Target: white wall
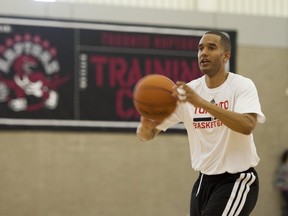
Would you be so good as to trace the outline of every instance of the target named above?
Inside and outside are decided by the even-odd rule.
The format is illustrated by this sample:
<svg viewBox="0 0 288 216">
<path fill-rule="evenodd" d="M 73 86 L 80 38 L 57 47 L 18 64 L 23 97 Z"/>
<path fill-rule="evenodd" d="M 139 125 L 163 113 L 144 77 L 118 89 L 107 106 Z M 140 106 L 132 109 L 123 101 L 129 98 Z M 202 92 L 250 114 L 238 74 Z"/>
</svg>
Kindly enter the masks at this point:
<svg viewBox="0 0 288 216">
<path fill-rule="evenodd" d="M 288 18 L 258 17 L 239 15 L 234 15 L 181 11 L 157 10 L 133 8 L 104 6 L 93 4 L 85 4 L 55 3 L 34 2 L 33 0 L 9 0 L 0 6 L 0 15 L 7 16 L 19 16 L 34 17 L 53 18 L 73 20 L 85 20 L 90 21 L 113 22 L 160 25 L 189 27 L 229 29 L 238 31 L 238 41 L 239 45 L 245 45 L 261 47 L 288 48 Z"/>
</svg>

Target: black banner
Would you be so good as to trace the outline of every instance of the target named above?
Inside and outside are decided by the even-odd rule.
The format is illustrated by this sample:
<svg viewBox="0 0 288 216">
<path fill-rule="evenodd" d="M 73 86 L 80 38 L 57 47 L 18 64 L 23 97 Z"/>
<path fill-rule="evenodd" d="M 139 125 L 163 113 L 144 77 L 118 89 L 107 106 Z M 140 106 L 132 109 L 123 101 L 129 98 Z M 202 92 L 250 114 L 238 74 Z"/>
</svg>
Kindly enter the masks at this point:
<svg viewBox="0 0 288 216">
<path fill-rule="evenodd" d="M 0 17 L 0 127 L 5 128 L 25 127 L 36 128 L 40 126 L 46 128 L 88 128 L 107 130 L 136 128 L 139 120 L 139 115 L 133 106 L 132 97 L 133 88 L 139 79 L 146 75 L 156 73 L 165 75 L 175 81 L 181 80 L 187 82 L 203 75 L 199 70 L 197 61 L 198 43 L 201 37 L 207 30 L 201 29 L 196 29 L 117 24 L 107 23 L 73 22 L 57 20 L 47 20 Z M 233 52 L 229 65 L 229 70 L 235 72 L 236 31 L 225 31 L 231 39 Z"/>
</svg>

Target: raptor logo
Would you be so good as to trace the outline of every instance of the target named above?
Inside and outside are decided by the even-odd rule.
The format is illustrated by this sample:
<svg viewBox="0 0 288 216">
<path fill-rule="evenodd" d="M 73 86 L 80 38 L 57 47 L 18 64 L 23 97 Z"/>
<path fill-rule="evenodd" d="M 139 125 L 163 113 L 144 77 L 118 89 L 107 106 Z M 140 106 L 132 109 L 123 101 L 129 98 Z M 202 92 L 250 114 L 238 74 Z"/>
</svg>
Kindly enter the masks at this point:
<svg viewBox="0 0 288 216">
<path fill-rule="evenodd" d="M 57 92 L 58 87 L 69 80 L 69 76 L 61 77 L 59 73 L 61 68 L 57 58 L 57 51 L 55 48 L 51 47 L 49 41 L 43 39 L 37 35 L 25 34 L 23 35 L 17 34 L 12 38 L 7 38 L 3 44 L 0 44 L 0 104 L 6 104 L 8 108 L 16 112 L 25 111 L 34 111 L 42 109 L 48 109 L 52 110 L 56 108 L 58 104 L 59 96 Z"/>
</svg>

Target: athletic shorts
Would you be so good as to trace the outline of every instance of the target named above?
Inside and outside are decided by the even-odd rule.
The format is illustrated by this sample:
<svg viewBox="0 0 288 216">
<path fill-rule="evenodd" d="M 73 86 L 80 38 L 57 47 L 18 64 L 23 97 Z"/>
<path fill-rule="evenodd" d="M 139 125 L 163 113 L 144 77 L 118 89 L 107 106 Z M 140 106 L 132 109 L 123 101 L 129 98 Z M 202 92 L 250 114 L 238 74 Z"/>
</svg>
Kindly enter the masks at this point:
<svg viewBox="0 0 288 216">
<path fill-rule="evenodd" d="M 200 174 L 192 189 L 190 205 L 190 216 L 249 216 L 256 204 L 258 196 L 259 188 L 259 182 L 257 173 L 254 168 L 251 168 L 246 171 L 239 173 L 233 174 L 227 173 L 216 175 L 207 175 L 200 173 Z"/>
</svg>

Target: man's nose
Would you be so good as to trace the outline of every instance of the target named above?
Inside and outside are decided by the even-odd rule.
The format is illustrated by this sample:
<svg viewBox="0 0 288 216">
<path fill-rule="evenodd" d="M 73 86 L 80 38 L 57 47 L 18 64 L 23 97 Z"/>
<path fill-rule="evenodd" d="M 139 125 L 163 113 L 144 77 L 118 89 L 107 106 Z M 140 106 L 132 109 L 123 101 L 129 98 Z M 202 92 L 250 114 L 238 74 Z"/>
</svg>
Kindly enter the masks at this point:
<svg viewBox="0 0 288 216">
<path fill-rule="evenodd" d="M 200 56 L 207 56 L 207 50 L 208 49 L 204 48 L 200 51 Z"/>
</svg>

